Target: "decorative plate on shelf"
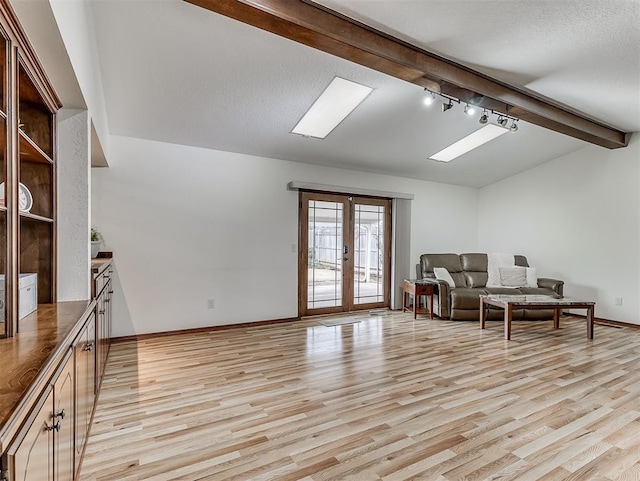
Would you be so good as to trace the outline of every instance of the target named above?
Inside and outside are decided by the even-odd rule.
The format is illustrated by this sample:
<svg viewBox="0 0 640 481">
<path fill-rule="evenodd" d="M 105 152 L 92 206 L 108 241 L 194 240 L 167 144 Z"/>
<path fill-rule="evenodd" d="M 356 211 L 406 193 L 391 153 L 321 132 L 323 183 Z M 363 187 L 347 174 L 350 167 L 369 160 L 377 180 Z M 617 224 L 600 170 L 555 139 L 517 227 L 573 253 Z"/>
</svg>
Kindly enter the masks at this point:
<svg viewBox="0 0 640 481">
<path fill-rule="evenodd" d="M 22 212 L 29 212 L 33 205 L 33 198 L 31 193 L 27 187 L 23 183 L 19 183 L 19 210 Z M 0 205 L 5 205 L 5 184 L 3 181 L 0 185 Z"/>
<path fill-rule="evenodd" d="M 31 193 L 27 187 L 23 183 L 19 183 L 19 210 L 23 212 L 29 212 L 33 205 L 33 198 Z"/>
</svg>

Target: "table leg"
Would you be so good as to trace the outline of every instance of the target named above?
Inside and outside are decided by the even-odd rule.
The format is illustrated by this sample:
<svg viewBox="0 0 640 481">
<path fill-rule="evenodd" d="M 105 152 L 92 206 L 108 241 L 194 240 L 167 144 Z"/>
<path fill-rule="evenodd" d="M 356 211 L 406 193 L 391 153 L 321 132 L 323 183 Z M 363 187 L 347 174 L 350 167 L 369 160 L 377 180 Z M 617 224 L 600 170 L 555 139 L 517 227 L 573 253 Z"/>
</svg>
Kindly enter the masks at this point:
<svg viewBox="0 0 640 481">
<path fill-rule="evenodd" d="M 587 311 L 587 335 L 588 339 L 593 339 L 594 337 L 594 306 L 590 306 Z"/>
<path fill-rule="evenodd" d="M 430 298 L 430 319 L 433 319 L 433 293 L 429 296 Z"/>
<path fill-rule="evenodd" d="M 558 308 L 554 308 L 554 316 L 553 318 L 554 328 L 557 329 L 560 327 L 560 309 Z"/>
<path fill-rule="evenodd" d="M 511 335 L 512 315 L 513 311 L 513 307 L 509 304 L 505 307 L 504 318 L 504 332 L 505 338 L 506 340 L 510 340 Z"/>
<path fill-rule="evenodd" d="M 413 301 L 413 316 L 415 321 L 417 318 L 417 307 L 419 300 L 419 296 L 416 295 L 414 290 Z"/>
<path fill-rule="evenodd" d="M 485 311 L 486 307 L 483 298 L 480 298 L 480 323 L 481 329 L 485 329 Z"/>
</svg>

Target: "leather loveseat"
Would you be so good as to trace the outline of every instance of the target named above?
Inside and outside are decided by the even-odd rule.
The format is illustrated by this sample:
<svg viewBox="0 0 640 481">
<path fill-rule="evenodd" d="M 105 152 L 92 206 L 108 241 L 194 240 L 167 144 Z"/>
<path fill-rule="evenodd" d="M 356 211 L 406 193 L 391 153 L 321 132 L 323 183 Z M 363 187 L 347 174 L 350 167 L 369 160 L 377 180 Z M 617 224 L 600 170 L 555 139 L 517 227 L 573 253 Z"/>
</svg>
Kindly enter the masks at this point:
<svg viewBox="0 0 640 481">
<path fill-rule="evenodd" d="M 562 296 L 564 282 L 560 280 L 547 278 L 537 278 L 537 287 L 487 287 L 488 273 L 488 255 L 483 253 L 474 253 L 458 254 L 447 253 L 443 254 L 423 254 L 420 258 L 420 277 L 424 279 L 432 279 L 436 286 L 434 290 L 434 314 L 442 318 L 449 318 L 453 320 L 479 320 L 479 296 L 483 294 L 530 294 Z M 530 319 L 552 319 L 554 310 L 533 310 L 521 309 L 513 312 L 513 320 Z M 447 269 L 454 281 L 456 287 L 451 288 L 448 282 L 435 277 L 434 270 L 439 266 Z M 515 255 L 515 266 L 529 267 L 526 257 L 519 255 Z M 489 319 L 503 318 L 503 311 L 491 309 L 489 313 Z"/>
</svg>

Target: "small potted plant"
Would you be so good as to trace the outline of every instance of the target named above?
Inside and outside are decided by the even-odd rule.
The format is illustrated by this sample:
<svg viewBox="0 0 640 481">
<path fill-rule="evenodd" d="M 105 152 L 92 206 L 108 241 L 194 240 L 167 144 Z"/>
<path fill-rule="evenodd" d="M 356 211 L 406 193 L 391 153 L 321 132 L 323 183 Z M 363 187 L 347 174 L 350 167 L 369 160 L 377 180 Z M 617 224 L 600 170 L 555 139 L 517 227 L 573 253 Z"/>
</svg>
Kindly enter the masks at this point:
<svg viewBox="0 0 640 481">
<path fill-rule="evenodd" d="M 102 237 L 100 233 L 94 228 L 92 227 L 90 236 L 91 244 L 91 257 L 96 258 L 100 250 L 102 242 Z"/>
</svg>

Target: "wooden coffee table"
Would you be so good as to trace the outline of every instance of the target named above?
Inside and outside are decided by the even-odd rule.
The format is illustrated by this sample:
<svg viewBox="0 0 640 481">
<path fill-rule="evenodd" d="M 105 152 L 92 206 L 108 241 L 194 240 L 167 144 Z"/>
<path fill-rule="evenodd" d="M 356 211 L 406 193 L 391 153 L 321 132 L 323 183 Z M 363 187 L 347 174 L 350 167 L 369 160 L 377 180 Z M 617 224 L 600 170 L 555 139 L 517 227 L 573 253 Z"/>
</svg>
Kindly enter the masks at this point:
<svg viewBox="0 0 640 481">
<path fill-rule="evenodd" d="M 554 315 L 553 322 L 555 330 L 560 327 L 560 313 L 562 309 L 587 309 L 587 339 L 594 339 L 594 316 L 595 302 L 585 301 L 575 299 L 567 297 L 556 297 L 544 295 L 495 295 L 489 294 L 480 296 L 480 319 L 481 329 L 485 329 L 485 322 L 489 306 L 494 306 L 504 309 L 504 336 L 506 340 L 510 340 L 511 334 L 512 315 L 514 309 L 554 309 Z"/>
</svg>

